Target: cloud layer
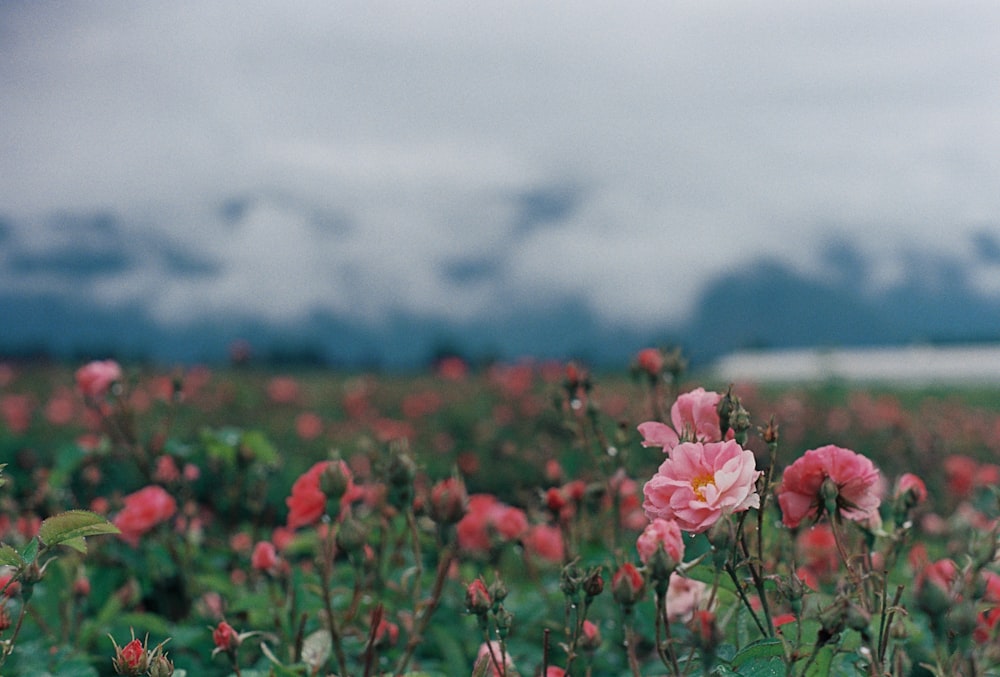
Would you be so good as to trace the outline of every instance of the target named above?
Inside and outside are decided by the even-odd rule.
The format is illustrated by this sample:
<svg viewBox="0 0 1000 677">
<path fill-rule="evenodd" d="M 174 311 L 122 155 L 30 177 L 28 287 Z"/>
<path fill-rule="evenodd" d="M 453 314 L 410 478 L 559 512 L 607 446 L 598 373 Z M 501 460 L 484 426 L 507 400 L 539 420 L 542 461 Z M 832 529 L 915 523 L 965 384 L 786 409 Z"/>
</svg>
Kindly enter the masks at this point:
<svg viewBox="0 0 1000 677">
<path fill-rule="evenodd" d="M 994 45 L 1000 10 L 996 3 L 732 3 L 623 4 L 458 3 L 191 2 L 113 5 L 6 3 L 0 7 L 0 90 L 5 93 L 0 152 L 0 282 L 9 290 L 75 292 L 111 305 L 141 302 L 162 322 L 179 323 L 221 314 L 256 315 L 290 325 L 318 309 L 377 322 L 399 311 L 465 321 L 515 307 L 579 298 L 606 323 L 643 327 L 687 319 L 707 281 L 771 256 L 816 279 L 835 277 L 842 266 L 822 254 L 843 240 L 869 256 L 864 283 L 880 290 L 904 278 L 922 250 L 958 257 L 985 293 L 1000 294 L 1000 269 L 974 237 L 1000 227 L 1000 52 Z"/>
</svg>

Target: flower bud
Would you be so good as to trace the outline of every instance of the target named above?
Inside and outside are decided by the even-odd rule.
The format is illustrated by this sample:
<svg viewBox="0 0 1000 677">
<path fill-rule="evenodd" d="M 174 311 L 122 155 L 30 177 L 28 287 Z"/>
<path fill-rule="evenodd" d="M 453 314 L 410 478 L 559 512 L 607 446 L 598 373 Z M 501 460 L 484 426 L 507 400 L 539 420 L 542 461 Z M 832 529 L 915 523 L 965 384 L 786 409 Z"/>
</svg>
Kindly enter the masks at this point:
<svg viewBox="0 0 1000 677">
<path fill-rule="evenodd" d="M 212 638 L 215 645 L 216 649 L 230 654 L 234 654 L 240 643 L 240 637 L 233 627 L 225 621 L 221 621 L 212 631 Z"/>
<path fill-rule="evenodd" d="M 645 580 L 637 568 L 631 563 L 625 563 L 613 575 L 611 583 L 613 598 L 628 610 L 641 599 L 645 591 Z"/>
<path fill-rule="evenodd" d="M 585 620 L 582 626 L 582 630 L 578 644 L 580 648 L 586 651 L 594 651 L 599 648 L 602 643 L 602 637 L 598 626 L 589 620 Z"/>
<path fill-rule="evenodd" d="M 490 609 L 492 605 L 492 599 L 482 579 L 477 578 L 468 585 L 466 589 L 466 608 L 468 613 L 480 616 L 485 615 Z"/>
<path fill-rule="evenodd" d="M 417 469 L 416 464 L 408 450 L 405 439 L 401 439 L 390 447 L 391 456 L 387 473 L 388 497 L 389 504 L 400 510 L 407 508 L 412 504 L 413 496 L 413 484 Z"/>
<path fill-rule="evenodd" d="M 343 461 L 338 459 L 327 463 L 319 477 L 319 488 L 327 499 L 327 512 L 333 517 L 340 513 L 340 501 L 347 491 L 352 480 L 350 473 Z"/>
<path fill-rule="evenodd" d="M 831 478 L 827 477 L 823 481 L 820 487 L 820 494 L 824 501 L 824 505 L 827 512 L 831 516 L 837 514 L 838 511 L 837 504 L 839 496 L 839 487 Z"/>
<path fill-rule="evenodd" d="M 560 575 L 560 586 L 563 593 L 567 598 L 575 599 L 579 591 L 583 578 L 583 574 L 578 567 L 573 562 L 564 566 Z"/>
<path fill-rule="evenodd" d="M 604 583 L 601 566 L 597 566 L 589 569 L 583 580 L 583 588 L 588 601 L 601 594 L 604 588 Z"/>
<path fill-rule="evenodd" d="M 174 664 L 164 655 L 158 655 L 152 662 L 149 669 L 149 677 L 171 677 L 174 673 Z"/>
<path fill-rule="evenodd" d="M 431 516 L 437 523 L 447 525 L 457 523 L 466 514 L 468 496 L 464 482 L 458 477 L 450 477 L 439 482 L 431 490 L 430 500 Z"/>
<path fill-rule="evenodd" d="M 354 554 L 361 550 L 367 542 L 368 533 L 363 523 L 359 520 L 353 517 L 347 517 L 342 523 L 337 533 L 336 540 L 337 546 L 348 554 Z"/>
<path fill-rule="evenodd" d="M 115 650 L 115 655 L 112 662 L 116 674 L 129 676 L 131 677 L 145 674 L 148 668 L 148 653 L 144 644 L 139 640 L 134 638 L 123 647 L 119 647 L 112 638 Z"/>
<path fill-rule="evenodd" d="M 514 614 L 501 606 L 496 612 L 495 614 L 497 633 L 501 639 L 506 638 L 512 626 Z"/>
<path fill-rule="evenodd" d="M 489 596 L 492 600 L 494 612 L 498 609 L 500 604 L 505 600 L 509 592 L 506 584 L 495 574 L 493 583 L 491 583 L 488 589 Z"/>
<path fill-rule="evenodd" d="M 717 624 L 715 615 L 712 611 L 704 610 L 696 610 L 687 624 L 687 628 L 692 634 L 693 643 L 707 656 L 714 656 L 716 649 L 721 641 L 722 636 Z M 706 667 L 712 661 L 706 660 Z"/>
</svg>

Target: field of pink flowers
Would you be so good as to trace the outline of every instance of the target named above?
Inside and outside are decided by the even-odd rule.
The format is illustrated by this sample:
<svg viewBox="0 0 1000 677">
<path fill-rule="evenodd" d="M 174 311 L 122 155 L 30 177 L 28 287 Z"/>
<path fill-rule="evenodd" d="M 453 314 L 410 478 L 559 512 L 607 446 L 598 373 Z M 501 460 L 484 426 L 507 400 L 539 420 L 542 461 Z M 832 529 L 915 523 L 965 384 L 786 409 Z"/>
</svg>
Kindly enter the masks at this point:
<svg viewBox="0 0 1000 677">
<path fill-rule="evenodd" d="M 201 368 L 161 370 L 101 361 L 69 366 L 0 364 L 0 673 L 9 677 L 44 675 L 262 676 L 313 675 L 545 675 L 1000 675 L 1000 564 L 997 559 L 1000 390 L 875 391 L 836 385 L 775 389 L 698 382 L 687 375 L 678 353 L 649 349 L 619 374 L 591 375 L 581 364 L 518 363 L 473 369 L 456 358 L 442 360 L 426 373 L 402 377 L 327 372 L 277 373 L 245 364 L 217 371 Z"/>
</svg>

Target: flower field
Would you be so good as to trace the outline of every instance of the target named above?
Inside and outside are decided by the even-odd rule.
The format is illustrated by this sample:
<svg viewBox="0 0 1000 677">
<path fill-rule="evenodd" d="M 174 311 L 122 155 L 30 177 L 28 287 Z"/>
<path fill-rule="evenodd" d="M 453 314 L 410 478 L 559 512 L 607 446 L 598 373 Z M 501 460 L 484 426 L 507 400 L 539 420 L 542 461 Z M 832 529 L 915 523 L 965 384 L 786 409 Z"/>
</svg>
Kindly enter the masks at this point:
<svg viewBox="0 0 1000 677">
<path fill-rule="evenodd" d="M 676 354 L 649 349 L 617 373 L 590 374 L 582 364 L 521 363 L 472 369 L 453 357 L 411 376 L 270 371 L 247 363 L 224 369 L 155 369 L 103 361 L 69 366 L 0 364 L 0 674 L 10 677 L 45 675 L 227 676 L 361 675 L 575 675 L 1000 675 L 1000 562 L 997 558 L 1000 474 L 1000 389 L 860 391 L 841 385 L 772 388 L 699 382 Z"/>
</svg>

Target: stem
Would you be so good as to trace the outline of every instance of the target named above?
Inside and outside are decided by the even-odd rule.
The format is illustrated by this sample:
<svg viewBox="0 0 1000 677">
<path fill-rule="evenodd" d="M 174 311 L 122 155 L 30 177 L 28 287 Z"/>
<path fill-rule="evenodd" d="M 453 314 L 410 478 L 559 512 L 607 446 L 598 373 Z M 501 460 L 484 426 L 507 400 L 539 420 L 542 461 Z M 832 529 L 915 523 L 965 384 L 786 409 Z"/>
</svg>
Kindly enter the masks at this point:
<svg viewBox="0 0 1000 677">
<path fill-rule="evenodd" d="M 656 639 L 657 651 L 663 663 L 671 670 L 673 675 L 680 675 L 681 672 L 674 649 L 666 601 L 666 593 L 657 591 L 656 596 Z M 665 639 L 661 643 L 661 630 Z"/>
<path fill-rule="evenodd" d="M 340 674 L 347 675 L 347 664 L 341 641 L 340 635 L 333 609 L 331 590 L 332 569 L 336 550 L 335 537 L 336 523 L 329 523 L 327 530 L 322 542 L 321 580 L 322 596 L 332 642 Z"/>
<path fill-rule="evenodd" d="M 857 571 L 852 565 L 849 557 L 844 546 L 841 531 L 842 521 L 838 512 L 831 516 L 831 530 L 833 534 L 838 553 L 846 568 L 850 579 L 857 591 L 865 610 L 871 612 L 871 603 L 864 587 L 863 582 Z"/>
<path fill-rule="evenodd" d="M 421 611 L 403 654 L 397 664 L 395 674 L 399 675 L 403 674 L 417 647 L 420 643 L 440 600 L 447 574 L 455 557 L 454 547 L 448 547 L 439 562 L 437 571 L 430 597 Z"/>
<path fill-rule="evenodd" d="M 735 585 L 738 595 L 750 614 L 754 622 L 763 636 L 770 636 L 754 610 L 747 596 L 732 564 L 728 561 L 726 564 L 726 570 Z"/>
</svg>

